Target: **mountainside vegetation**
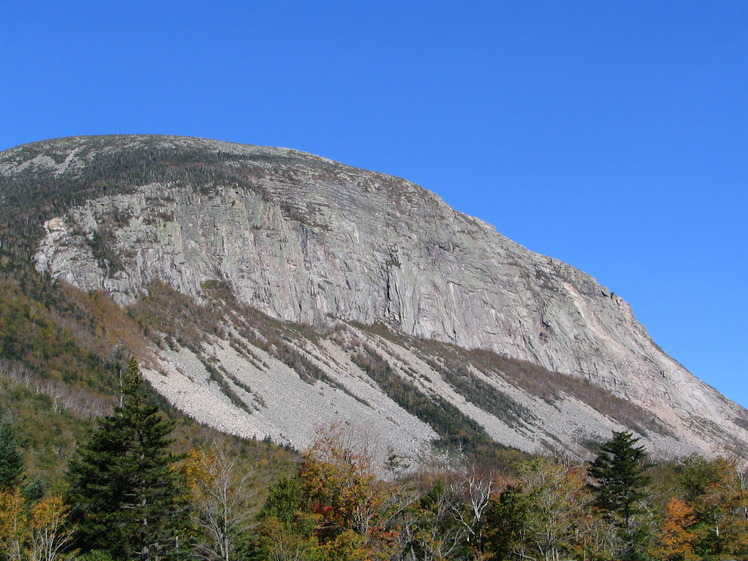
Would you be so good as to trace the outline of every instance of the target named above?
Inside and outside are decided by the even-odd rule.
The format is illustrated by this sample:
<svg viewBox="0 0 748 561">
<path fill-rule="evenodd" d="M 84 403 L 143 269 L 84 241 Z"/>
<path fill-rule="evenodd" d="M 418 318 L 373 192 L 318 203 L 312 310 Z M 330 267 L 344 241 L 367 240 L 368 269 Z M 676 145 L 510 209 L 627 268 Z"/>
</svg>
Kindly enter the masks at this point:
<svg viewBox="0 0 748 561">
<path fill-rule="evenodd" d="M 172 427 L 144 389 L 132 360 L 123 378 L 120 404 L 77 444 L 65 476 L 57 485 L 32 486 L 26 476 L 14 427 L 7 423 L 0 428 L 0 561 L 53 561 L 198 560 L 232 561 L 247 560 L 471 560 L 581 559 L 704 560 L 743 558 L 748 554 L 748 495 L 745 484 L 747 474 L 730 458 L 706 459 L 694 456 L 653 465 L 632 433 L 616 433 L 598 449 L 596 460 L 588 464 L 542 457 L 506 458 L 503 464 L 459 457 L 413 470 L 394 455 L 380 465 L 361 436 L 342 424 L 320 428 L 315 441 L 288 469 L 269 472 L 265 460 L 244 454 L 227 442 L 203 443 L 181 455 L 173 439 Z"/>
</svg>

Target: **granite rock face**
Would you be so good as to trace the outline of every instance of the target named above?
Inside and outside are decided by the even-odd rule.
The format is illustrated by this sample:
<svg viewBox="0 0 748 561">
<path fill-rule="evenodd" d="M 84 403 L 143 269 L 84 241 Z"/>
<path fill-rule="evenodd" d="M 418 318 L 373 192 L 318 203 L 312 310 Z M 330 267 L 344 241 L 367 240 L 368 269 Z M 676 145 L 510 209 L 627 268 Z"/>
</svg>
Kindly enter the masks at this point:
<svg viewBox="0 0 748 561">
<path fill-rule="evenodd" d="M 436 195 L 406 180 L 358 169 L 288 149 L 247 146 L 192 138 L 120 136 L 61 139 L 23 146 L 1 154 L 0 177 L 10 178 L 18 185 L 34 180 L 53 192 L 57 181 L 70 196 L 57 210 L 46 213 L 33 258 L 37 269 L 86 290 L 106 290 L 122 305 L 132 304 L 154 279 L 198 300 L 204 298 L 206 283 L 217 281 L 229 286 L 239 300 L 277 319 L 323 328 L 336 322 L 370 324 L 380 321 L 410 336 L 450 343 L 465 349 L 482 348 L 587 381 L 647 410 L 664 422 L 682 440 L 697 439 L 699 447 L 715 452 L 728 441 L 748 442 L 748 433 L 736 419 L 745 419 L 745 411 L 693 376 L 658 347 L 624 301 L 588 275 L 560 261 L 531 252 L 497 232 L 493 226 L 453 210 Z"/>
</svg>

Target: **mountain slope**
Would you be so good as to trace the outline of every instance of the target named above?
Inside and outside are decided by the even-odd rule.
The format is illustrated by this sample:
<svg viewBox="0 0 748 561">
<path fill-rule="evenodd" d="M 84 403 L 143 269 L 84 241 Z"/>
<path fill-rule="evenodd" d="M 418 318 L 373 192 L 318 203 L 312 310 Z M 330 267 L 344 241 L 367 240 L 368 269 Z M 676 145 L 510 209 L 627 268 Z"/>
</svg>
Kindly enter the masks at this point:
<svg viewBox="0 0 748 561">
<path fill-rule="evenodd" d="M 358 419 L 376 433 L 375 439 L 406 451 L 425 447 L 432 438 L 452 439 L 459 430 L 445 428 L 446 419 L 460 417 L 474 439 L 489 438 L 523 450 L 567 450 L 580 453 L 588 441 L 601 439 L 612 429 L 627 427 L 644 434 L 659 453 L 720 452 L 725 446 L 748 443 L 747 412 L 698 380 L 656 346 L 623 300 L 585 274 L 561 262 L 526 250 L 481 221 L 454 211 L 432 193 L 409 182 L 286 149 L 265 148 L 178 137 L 116 136 L 61 139 L 26 145 L 4 152 L 0 158 L 0 192 L 3 224 L 0 237 L 9 259 L 33 262 L 36 270 L 85 291 L 102 291 L 144 318 L 143 301 L 193 301 L 188 305 L 222 310 L 199 325 L 188 315 L 182 318 L 196 333 L 182 338 L 168 334 L 168 306 L 145 323 L 152 341 L 151 383 L 175 404 L 205 422 L 242 435 L 270 436 L 301 446 L 308 442 L 314 422 L 327 423 L 336 418 Z M 533 375 L 545 381 L 532 385 L 515 378 L 524 363 L 541 368 Z M 620 404 L 621 411 L 601 411 L 604 402 Z M 238 329 L 252 313 L 262 329 L 250 323 Z M 379 321 L 387 337 L 369 328 Z M 482 349 L 495 354 L 469 353 L 466 349 Z"/>
</svg>

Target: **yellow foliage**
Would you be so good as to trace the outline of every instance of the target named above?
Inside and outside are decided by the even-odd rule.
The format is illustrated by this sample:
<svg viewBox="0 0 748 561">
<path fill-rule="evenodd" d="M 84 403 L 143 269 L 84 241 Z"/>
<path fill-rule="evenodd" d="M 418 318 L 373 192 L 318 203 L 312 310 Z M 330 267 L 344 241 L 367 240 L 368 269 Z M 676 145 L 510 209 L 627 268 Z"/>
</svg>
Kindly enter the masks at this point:
<svg viewBox="0 0 748 561">
<path fill-rule="evenodd" d="M 62 552 L 72 540 L 73 529 L 65 526 L 69 511 L 60 497 L 43 498 L 29 508 L 19 488 L 6 492 L 0 492 L 0 550 L 8 561 L 56 561 L 70 558 L 74 554 Z"/>
<path fill-rule="evenodd" d="M 325 545 L 324 550 L 326 561 L 371 561 L 373 558 L 372 553 L 366 544 L 365 538 L 352 530 L 348 529 L 337 535 L 335 539 Z"/>
<path fill-rule="evenodd" d="M 71 552 L 67 554 L 61 553 L 72 540 L 73 528 L 66 525 L 69 514 L 69 508 L 65 505 L 60 497 L 53 496 L 41 499 L 30 510 L 29 528 L 30 550 L 29 561 L 54 561 L 58 559 L 64 559 L 72 556 Z"/>
<path fill-rule="evenodd" d="M 205 487 L 210 486 L 215 480 L 217 476 L 210 468 L 215 465 L 217 460 L 216 453 L 212 451 L 199 450 L 191 449 L 182 465 L 182 471 L 187 487 L 193 495 L 195 499 L 199 499 L 204 492 Z"/>
<path fill-rule="evenodd" d="M 25 507 L 25 501 L 19 489 L 0 493 L 0 549 L 9 561 L 22 561 L 24 557 L 24 552 L 29 533 L 27 513 Z"/>
</svg>

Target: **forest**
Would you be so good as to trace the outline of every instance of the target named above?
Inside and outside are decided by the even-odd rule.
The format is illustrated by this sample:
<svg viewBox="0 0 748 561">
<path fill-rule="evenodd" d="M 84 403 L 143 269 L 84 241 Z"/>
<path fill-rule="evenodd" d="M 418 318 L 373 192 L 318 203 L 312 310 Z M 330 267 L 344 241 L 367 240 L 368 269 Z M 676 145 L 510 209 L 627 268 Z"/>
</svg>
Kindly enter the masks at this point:
<svg viewBox="0 0 748 561">
<path fill-rule="evenodd" d="M 224 441 L 186 448 L 175 440 L 174 424 L 159 406 L 132 359 L 119 380 L 119 404 L 79 439 L 60 481 L 45 481 L 43 473 L 30 476 L 25 465 L 22 436 L 7 417 L 0 426 L 0 560 L 5 561 L 45 561 L 204 560 L 208 561 L 503 560 L 606 560 L 613 559 L 686 561 L 748 558 L 748 499 L 745 468 L 728 455 L 717 460 L 691 456 L 654 464 L 631 432 L 614 432 L 591 462 L 503 453 L 488 458 L 443 452 L 415 466 L 392 454 L 382 463 L 344 423 L 319 429 L 313 446 L 297 454 L 286 470 L 240 454 Z"/>
</svg>

